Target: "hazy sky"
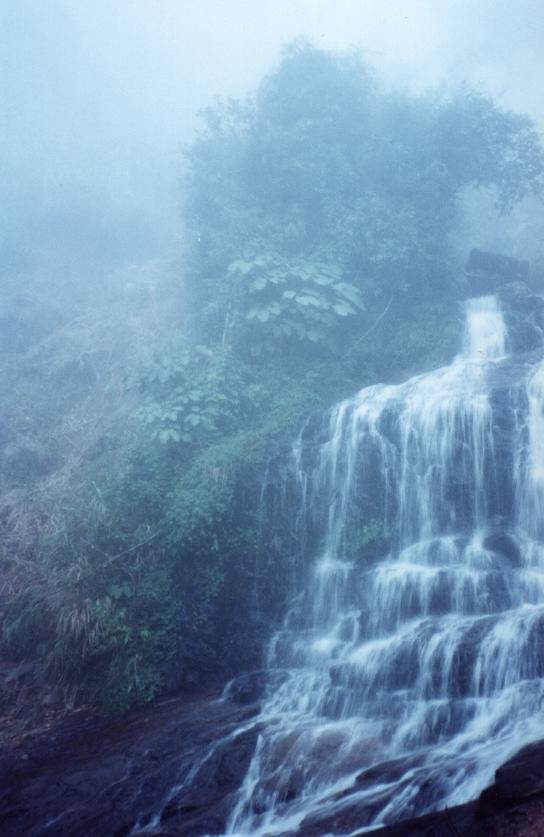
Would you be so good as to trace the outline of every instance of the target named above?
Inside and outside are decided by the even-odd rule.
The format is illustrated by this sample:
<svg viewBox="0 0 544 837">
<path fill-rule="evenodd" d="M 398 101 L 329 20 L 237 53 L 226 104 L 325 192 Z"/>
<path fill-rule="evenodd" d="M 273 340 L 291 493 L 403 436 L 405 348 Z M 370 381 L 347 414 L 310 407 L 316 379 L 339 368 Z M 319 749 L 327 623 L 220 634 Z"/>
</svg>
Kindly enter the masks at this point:
<svg viewBox="0 0 544 837">
<path fill-rule="evenodd" d="M 172 240 L 177 228 L 176 205 L 178 198 L 179 146 L 194 132 L 196 112 L 217 95 L 240 95 L 254 87 L 265 72 L 277 61 L 282 45 L 302 34 L 330 49 L 359 45 L 385 81 L 422 86 L 465 80 L 492 92 L 507 107 L 527 111 L 544 124 L 544 0 L 316 0 L 0 0 L 0 161 L 4 200 L 0 218 L 9 234 L 30 235 L 38 227 L 47 233 L 46 218 L 64 224 L 68 210 L 74 231 L 91 206 L 103 225 L 115 225 L 117 217 L 138 216 L 141 225 L 155 229 L 157 247 Z"/>
</svg>

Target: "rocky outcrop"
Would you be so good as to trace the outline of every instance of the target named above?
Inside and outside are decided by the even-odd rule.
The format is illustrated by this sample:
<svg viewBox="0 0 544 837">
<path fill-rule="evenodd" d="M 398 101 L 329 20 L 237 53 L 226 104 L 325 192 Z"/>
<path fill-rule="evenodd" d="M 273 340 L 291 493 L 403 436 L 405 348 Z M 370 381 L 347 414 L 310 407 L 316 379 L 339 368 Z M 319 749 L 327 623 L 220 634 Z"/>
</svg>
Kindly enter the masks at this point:
<svg viewBox="0 0 544 837">
<path fill-rule="evenodd" d="M 498 254 L 477 249 L 473 249 L 470 254 L 465 269 L 471 296 L 479 296 L 494 293 L 501 285 L 519 281 L 525 282 L 529 275 L 529 262 Z"/>
<path fill-rule="evenodd" d="M 481 296 L 496 294 L 502 304 L 508 335 L 508 352 L 515 354 L 532 352 L 542 347 L 544 343 L 544 297 L 535 291 L 529 284 L 529 262 L 494 253 L 473 249 L 465 267 L 468 296 Z"/>
<path fill-rule="evenodd" d="M 192 837 L 223 833 L 235 792 L 245 775 L 258 735 L 258 704 L 206 698 L 192 699 L 179 696 L 124 717 L 109 719 L 81 712 L 10 740 L 0 751 L 0 816 L 3 837 L 25 834 L 29 837 L 128 836 L 136 823 L 153 835 L 182 835 Z M 381 837 L 520 837 L 541 837 L 544 832 L 544 740 L 527 746 L 496 772 L 494 784 L 476 801 L 360 834 Z M 285 837 L 315 837 L 348 829 L 354 836 L 363 824 L 355 804 L 332 817 L 304 821 L 300 829 Z M 192 770 L 192 780 L 184 790 L 183 783 Z"/>
<path fill-rule="evenodd" d="M 537 295 L 522 280 L 502 285 L 496 292 L 501 301 L 505 316 L 505 320 L 508 332 L 509 351 L 513 353 L 523 353 L 532 351 L 541 347 L 544 339 L 544 297 Z"/>
<path fill-rule="evenodd" d="M 44 725 L 33 733 L 17 736 L 0 750 L 0 819 L 2 836 L 57 837 L 128 835 L 137 821 L 142 827 L 159 818 L 163 833 L 182 834 L 189 837 L 222 832 L 232 805 L 232 795 L 242 782 L 255 746 L 258 728 L 254 720 L 259 708 L 255 703 L 238 704 L 232 701 L 177 697 L 122 718 L 106 719 L 80 711 L 59 722 Z M 182 783 L 192 770 L 193 781 L 185 792 Z"/>
<path fill-rule="evenodd" d="M 544 741 L 538 741 L 524 748 L 496 771 L 494 784 L 485 790 L 476 801 L 365 833 L 365 837 L 436 837 L 533 837 L 541 837 L 544 833 Z"/>
<path fill-rule="evenodd" d="M 465 268 L 468 296 L 479 296 L 495 294 L 499 297 L 505 314 L 505 320 L 508 332 L 508 351 L 515 354 L 530 352 L 542 346 L 544 341 L 544 297 L 538 294 L 529 284 L 529 262 L 473 248 Z"/>
</svg>

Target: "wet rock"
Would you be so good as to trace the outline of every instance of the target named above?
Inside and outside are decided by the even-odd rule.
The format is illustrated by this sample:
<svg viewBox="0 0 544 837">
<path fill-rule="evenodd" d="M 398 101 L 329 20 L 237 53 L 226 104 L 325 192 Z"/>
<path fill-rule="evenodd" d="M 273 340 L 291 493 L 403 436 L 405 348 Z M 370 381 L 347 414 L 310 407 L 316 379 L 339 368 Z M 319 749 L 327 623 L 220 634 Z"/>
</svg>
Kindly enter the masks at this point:
<svg viewBox="0 0 544 837">
<path fill-rule="evenodd" d="M 227 701 L 178 697 L 122 718 L 107 719 L 76 712 L 52 729 L 48 727 L 25 738 L 23 754 L 15 744 L 0 751 L 0 815 L 2 837 L 24 834 L 33 837 L 54 833 L 56 837 L 128 835 L 136 822 L 144 823 L 167 807 L 162 824 L 165 832 L 195 837 L 220 831 L 232 806 L 231 795 L 243 778 L 253 751 L 258 729 L 250 723 L 259 710 L 257 704 L 240 706 Z M 181 793 L 175 793 L 166 805 L 169 794 L 201 759 L 203 765 L 185 800 Z M 240 726 L 246 730 L 240 735 L 232 735 Z M 215 741 L 224 743 L 215 751 L 212 746 Z"/>
<path fill-rule="evenodd" d="M 542 346 L 544 338 L 544 297 L 534 294 L 525 282 L 518 281 L 508 283 L 499 288 L 497 293 L 504 311 L 508 335 L 508 348 L 510 352 L 517 353 L 530 352 Z"/>
<path fill-rule="evenodd" d="M 491 803 L 491 807 L 499 805 L 503 806 L 537 794 L 544 794 L 544 741 L 539 741 L 525 747 L 516 755 L 497 770 L 493 786 L 482 793 L 481 801 L 485 806 Z"/>
<path fill-rule="evenodd" d="M 485 538 L 484 543 L 485 548 L 497 553 L 507 559 L 509 565 L 516 568 L 521 566 L 522 562 L 521 550 L 516 538 L 507 532 L 499 530 L 491 533 Z"/>
<path fill-rule="evenodd" d="M 470 254 L 465 269 L 471 295 L 476 296 L 491 294 L 501 286 L 509 283 L 526 280 L 529 274 L 529 263 L 506 256 L 473 248 Z"/>
<path fill-rule="evenodd" d="M 283 684 L 288 677 L 287 671 L 276 671 L 258 670 L 260 671 L 250 672 L 239 676 L 229 683 L 225 690 L 225 697 L 234 702 L 243 705 L 259 700 L 264 696 L 268 689 L 274 690 Z"/>
<path fill-rule="evenodd" d="M 490 824 L 478 822 L 476 802 L 426 815 L 418 818 L 406 820 L 374 830 L 364 832 L 364 837 L 492 837 L 493 832 L 487 830 Z M 363 833 L 358 834 L 354 832 L 353 837 L 363 837 Z"/>
<path fill-rule="evenodd" d="M 162 819 L 169 828 L 173 824 L 181 829 L 183 834 L 191 837 L 211 833 L 223 833 L 226 827 L 226 823 L 234 802 L 234 796 L 244 778 L 254 751 L 259 728 L 255 726 L 229 740 L 220 742 L 210 757 L 205 760 L 186 791 L 182 792 L 165 808 Z"/>
<path fill-rule="evenodd" d="M 527 746 L 496 771 L 494 784 L 484 791 L 478 800 L 413 819 L 409 819 L 384 827 L 364 832 L 365 837 L 425 837 L 508 837 L 515 834 L 519 837 L 538 837 L 544 833 L 544 740 Z M 354 837 L 363 837 L 363 831 L 359 836 L 355 830 Z"/>
<path fill-rule="evenodd" d="M 527 318 L 526 316 L 507 312 L 505 318 L 508 334 L 508 348 L 511 353 L 517 354 L 531 352 L 541 347 L 543 343 L 543 328 L 534 322 L 534 318 Z"/>
<path fill-rule="evenodd" d="M 501 287 L 498 294 L 503 306 L 523 314 L 535 317 L 537 325 L 542 325 L 544 321 L 544 298 L 534 293 L 525 282 L 517 281 L 505 285 Z"/>
</svg>

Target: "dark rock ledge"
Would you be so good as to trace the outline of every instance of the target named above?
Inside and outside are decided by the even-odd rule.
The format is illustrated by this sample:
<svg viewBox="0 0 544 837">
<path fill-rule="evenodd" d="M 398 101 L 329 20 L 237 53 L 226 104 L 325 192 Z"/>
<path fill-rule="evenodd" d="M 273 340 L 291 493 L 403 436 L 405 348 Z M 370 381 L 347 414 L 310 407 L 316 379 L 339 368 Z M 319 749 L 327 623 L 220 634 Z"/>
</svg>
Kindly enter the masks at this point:
<svg viewBox="0 0 544 837">
<path fill-rule="evenodd" d="M 223 832 L 234 794 L 245 774 L 257 739 L 259 705 L 244 691 L 245 703 L 237 699 L 221 701 L 205 697 L 191 698 L 180 696 L 156 703 L 148 709 L 117 718 L 104 718 L 81 711 L 5 744 L 0 751 L 0 832 L 3 837 L 80 837 L 127 837 L 138 819 L 146 826 L 158 810 L 162 811 L 161 823 L 147 834 L 195 837 Z M 544 740 L 526 747 L 497 771 L 494 784 L 473 802 L 363 834 L 379 837 L 544 837 Z M 189 788 L 168 796 L 172 787 L 180 784 L 191 768 L 195 774 Z M 357 815 L 353 810 L 349 830 L 356 835 Z M 334 833 L 335 824 L 323 822 L 326 833 Z M 221 742 L 211 753 L 210 745 Z"/>
<path fill-rule="evenodd" d="M 158 809 L 162 809 L 161 825 L 152 834 L 182 834 L 189 837 L 222 831 L 232 803 L 232 796 L 244 777 L 255 745 L 258 729 L 255 721 L 260 706 L 254 702 L 240 703 L 203 698 L 176 697 L 156 703 L 148 709 L 115 718 L 105 718 L 80 712 L 14 740 L 0 749 L 0 834 L 4 837 L 122 837 L 129 834 L 139 817 L 142 825 L 149 822 Z M 198 769 L 191 788 L 168 801 L 169 792 L 195 765 Z M 210 757 L 210 744 L 220 742 Z"/>
<path fill-rule="evenodd" d="M 494 784 L 485 790 L 476 801 L 365 833 L 364 837 L 431 837 L 544 837 L 544 741 L 538 741 L 524 748 L 496 771 Z"/>
</svg>

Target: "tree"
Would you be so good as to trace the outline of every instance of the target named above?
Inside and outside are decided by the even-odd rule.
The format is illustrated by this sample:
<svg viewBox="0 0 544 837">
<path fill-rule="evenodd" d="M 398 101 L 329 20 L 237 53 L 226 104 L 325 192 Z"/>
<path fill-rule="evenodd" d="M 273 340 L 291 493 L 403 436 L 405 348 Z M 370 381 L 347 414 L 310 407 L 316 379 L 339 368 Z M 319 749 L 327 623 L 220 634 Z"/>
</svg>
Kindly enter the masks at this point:
<svg viewBox="0 0 544 837">
<path fill-rule="evenodd" d="M 288 47 L 278 67 L 262 83 L 254 96 L 245 102 L 223 102 L 204 112 L 204 129 L 188 151 L 185 214 L 190 241 L 188 289 L 200 324 L 216 342 L 224 340 L 257 355 L 260 346 L 310 340 L 319 345 L 346 345 L 364 321 L 391 294 L 398 298 L 444 295 L 454 292 L 448 238 L 459 220 L 459 197 L 468 186 L 496 187 L 500 209 L 505 211 L 526 195 L 543 191 L 544 157 L 536 130 L 528 118 L 500 110 L 490 99 L 463 87 L 450 94 L 417 96 L 382 91 L 358 54 L 335 55 L 301 42 Z M 326 295 L 323 269 L 335 277 L 336 299 Z M 341 285 L 352 298 L 342 300 Z M 342 322 L 346 312 L 353 325 Z M 257 325 L 265 339 L 257 338 Z"/>
</svg>

